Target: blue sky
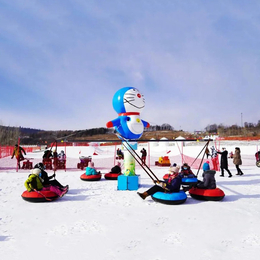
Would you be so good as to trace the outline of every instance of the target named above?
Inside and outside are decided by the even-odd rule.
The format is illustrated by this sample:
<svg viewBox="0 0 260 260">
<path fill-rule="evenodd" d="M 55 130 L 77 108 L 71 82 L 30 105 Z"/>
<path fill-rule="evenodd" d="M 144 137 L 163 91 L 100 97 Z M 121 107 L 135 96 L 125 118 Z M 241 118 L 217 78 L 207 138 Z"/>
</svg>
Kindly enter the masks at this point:
<svg viewBox="0 0 260 260">
<path fill-rule="evenodd" d="M 260 119 L 259 98 L 260 74 L 260 1 L 236 0 L 208 1 L 186 0 L 98 0 L 44 0 L 22 0 L 0 1 L 0 123 L 4 125 L 19 126 L 49 130 L 74 130 L 105 127 L 107 121 L 114 119 L 117 115 L 112 106 L 112 98 L 116 91 L 127 86 L 135 87 L 145 96 L 146 106 L 140 117 L 153 125 L 167 123 L 177 129 L 190 130 L 203 130 L 208 124 L 241 125 L 241 112 L 243 122 L 257 123 Z"/>
</svg>

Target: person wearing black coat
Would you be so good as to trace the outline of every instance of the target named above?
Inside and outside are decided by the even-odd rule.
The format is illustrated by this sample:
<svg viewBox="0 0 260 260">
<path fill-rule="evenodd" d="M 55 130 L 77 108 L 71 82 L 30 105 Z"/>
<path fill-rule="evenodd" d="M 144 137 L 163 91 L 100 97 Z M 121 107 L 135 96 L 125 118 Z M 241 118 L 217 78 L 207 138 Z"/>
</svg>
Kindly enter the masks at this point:
<svg viewBox="0 0 260 260">
<path fill-rule="evenodd" d="M 219 176 L 224 177 L 224 170 L 226 170 L 227 171 L 229 175 L 228 177 L 232 177 L 232 175 L 229 169 L 228 168 L 228 151 L 224 148 L 222 148 L 222 153 L 221 151 L 217 151 L 218 154 L 221 154 L 221 161 L 220 163 L 221 175 Z"/>
<path fill-rule="evenodd" d="M 119 161 L 115 166 L 111 168 L 110 173 L 122 174 L 121 173 L 121 164 Z"/>
<path fill-rule="evenodd" d="M 141 152 L 142 156 L 141 154 L 142 165 L 145 165 L 146 162 L 147 152 L 145 148 L 144 148 L 139 152 Z"/>
<path fill-rule="evenodd" d="M 55 173 L 49 177 L 46 171 L 45 172 L 43 163 L 38 163 L 33 167 L 36 168 L 37 168 L 41 170 L 40 177 L 42 181 L 43 186 L 49 186 L 47 185 L 56 186 L 60 189 L 63 190 L 68 190 L 69 186 L 68 185 L 64 186 L 61 184 L 56 180 L 57 179 L 50 180 L 56 176 Z"/>
</svg>

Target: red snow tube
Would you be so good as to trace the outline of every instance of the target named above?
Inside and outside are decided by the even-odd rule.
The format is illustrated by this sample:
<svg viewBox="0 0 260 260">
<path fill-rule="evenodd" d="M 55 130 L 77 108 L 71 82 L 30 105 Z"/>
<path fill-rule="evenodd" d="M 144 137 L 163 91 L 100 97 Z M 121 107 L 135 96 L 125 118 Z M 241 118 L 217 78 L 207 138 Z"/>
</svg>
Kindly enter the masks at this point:
<svg viewBox="0 0 260 260">
<path fill-rule="evenodd" d="M 54 192 L 52 191 L 41 191 L 37 192 L 35 191 L 28 192 L 27 190 L 25 191 L 24 191 L 22 195 L 21 195 L 24 200 L 31 202 L 49 202 L 54 200 L 60 197 Z"/>
<path fill-rule="evenodd" d="M 219 201 L 223 199 L 225 195 L 223 191 L 222 190 L 218 188 L 214 189 L 201 189 L 192 187 L 189 191 L 190 196 L 195 199 L 207 201 Z"/>
<path fill-rule="evenodd" d="M 81 175 L 80 178 L 81 180 L 86 181 L 98 181 L 100 180 L 102 175 L 101 174 L 93 175 L 86 175 L 85 173 Z"/>
<path fill-rule="evenodd" d="M 122 174 L 120 173 L 108 173 L 104 175 L 105 179 L 110 180 L 117 180 L 118 176 Z"/>
</svg>

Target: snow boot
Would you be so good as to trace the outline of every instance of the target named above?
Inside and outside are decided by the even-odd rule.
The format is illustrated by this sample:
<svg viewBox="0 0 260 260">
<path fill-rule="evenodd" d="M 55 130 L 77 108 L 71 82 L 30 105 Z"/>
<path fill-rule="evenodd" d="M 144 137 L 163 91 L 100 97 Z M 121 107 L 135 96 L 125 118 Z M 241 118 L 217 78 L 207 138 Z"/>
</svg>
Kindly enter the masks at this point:
<svg viewBox="0 0 260 260">
<path fill-rule="evenodd" d="M 144 201 L 146 197 L 150 195 L 146 192 L 142 193 L 137 192 L 138 196 L 139 195 Z"/>
</svg>

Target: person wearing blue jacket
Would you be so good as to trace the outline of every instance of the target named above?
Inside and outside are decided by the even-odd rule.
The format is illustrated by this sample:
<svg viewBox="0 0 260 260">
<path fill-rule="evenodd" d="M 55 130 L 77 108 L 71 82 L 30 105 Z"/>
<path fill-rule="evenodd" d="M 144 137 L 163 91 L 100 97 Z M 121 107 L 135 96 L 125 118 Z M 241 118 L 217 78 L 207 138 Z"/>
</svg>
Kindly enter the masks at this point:
<svg viewBox="0 0 260 260">
<path fill-rule="evenodd" d="M 88 168 L 87 166 L 85 174 L 88 176 L 91 175 L 97 175 L 101 173 L 99 171 L 98 173 L 94 167 L 94 162 L 90 161 L 88 164 Z"/>
<path fill-rule="evenodd" d="M 142 193 L 137 192 L 138 195 L 143 199 L 144 199 L 149 196 L 154 194 L 157 192 L 166 192 L 170 193 L 175 192 L 179 192 L 180 190 L 182 178 L 181 177 L 179 174 L 179 171 L 180 167 L 178 166 L 174 167 L 171 167 L 171 171 L 172 173 L 166 181 L 154 181 L 157 185 L 152 186 L 151 188 L 146 191 Z"/>
</svg>

